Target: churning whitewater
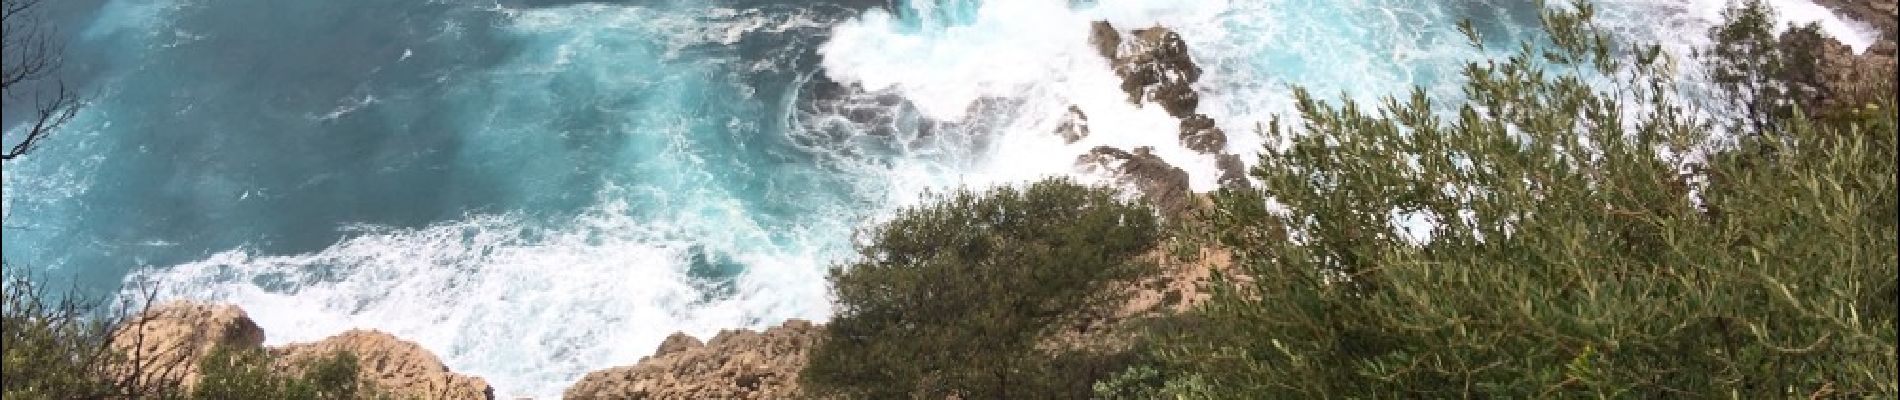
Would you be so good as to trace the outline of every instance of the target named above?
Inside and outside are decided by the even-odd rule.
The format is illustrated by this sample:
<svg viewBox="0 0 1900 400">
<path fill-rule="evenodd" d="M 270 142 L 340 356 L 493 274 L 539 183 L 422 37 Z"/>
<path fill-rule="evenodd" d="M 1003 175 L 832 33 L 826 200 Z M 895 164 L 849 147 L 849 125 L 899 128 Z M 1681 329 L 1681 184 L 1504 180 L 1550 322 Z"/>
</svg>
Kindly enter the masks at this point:
<svg viewBox="0 0 1900 400">
<path fill-rule="evenodd" d="M 1157 107 L 1129 104 L 1108 64 L 1088 44 L 1089 22 L 1105 19 L 1120 27 L 1169 26 L 1182 34 L 1201 69 L 1201 109 L 1232 135 L 1226 150 L 1250 161 L 1264 144 L 1254 126 L 1291 110 L 1291 86 L 1365 101 L 1422 86 L 1441 96 L 1458 96 L 1456 76 L 1463 63 L 1487 56 L 1469 47 L 1454 22 L 1470 18 L 1488 41 L 1507 45 L 1538 29 L 1538 10 L 1524 0 L 1094 0 L 779 1 L 355 0 L 93 0 L 64 4 L 77 81 L 94 92 L 93 103 L 34 157 L 5 169 L 6 246 L 12 263 L 98 291 L 122 290 L 239 303 L 268 331 L 270 344 L 312 340 L 357 327 L 383 330 L 424 345 L 455 370 L 487 378 L 502 396 L 552 397 L 589 370 L 634 363 L 675 330 L 705 336 L 725 328 L 770 326 L 788 318 L 824 319 L 829 314 L 824 269 L 852 251 L 852 232 L 937 189 L 1017 183 L 1048 175 L 1079 175 L 1074 158 L 1096 146 L 1149 147 L 1189 173 L 1196 191 L 1216 187 L 1215 159 L 1177 144 L 1178 121 Z M 1723 0 L 1604 0 L 1601 20 L 1630 40 L 1661 41 L 1681 53 L 1700 42 L 1724 5 Z M 1817 22 L 1857 50 L 1871 42 L 1871 29 L 1801 0 L 1776 1 L 1789 22 Z M 1072 105 L 1091 115 L 1093 134 L 1073 144 L 1051 134 Z"/>
</svg>

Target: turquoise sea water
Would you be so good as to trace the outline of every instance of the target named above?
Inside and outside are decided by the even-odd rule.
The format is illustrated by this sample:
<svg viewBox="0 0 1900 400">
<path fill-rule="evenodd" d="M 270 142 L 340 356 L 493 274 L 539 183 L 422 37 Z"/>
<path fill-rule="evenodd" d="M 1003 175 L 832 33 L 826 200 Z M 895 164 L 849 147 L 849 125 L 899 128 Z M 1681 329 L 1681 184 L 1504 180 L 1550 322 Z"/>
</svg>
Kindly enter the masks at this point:
<svg viewBox="0 0 1900 400">
<path fill-rule="evenodd" d="M 551 396 L 588 370 L 633 363 L 674 330 L 698 334 L 828 315 L 823 269 L 850 252 L 852 232 L 933 190 L 1074 174 L 1073 157 L 1096 145 L 1149 146 L 1193 173 L 1196 187 L 1211 187 L 1213 161 L 1173 144 L 1173 121 L 1156 109 L 1123 102 L 1110 71 L 1086 44 L 1089 20 L 1107 19 L 1126 29 L 1162 24 L 1180 30 L 1205 70 L 1203 110 L 1236 135 L 1230 151 L 1251 155 L 1263 142 L 1248 133 L 1253 124 L 1289 110 L 1291 84 L 1365 100 L 1420 85 L 1453 97 L 1456 68 L 1478 57 L 1452 29 L 1452 21 L 1473 18 L 1489 40 L 1508 44 L 1536 26 L 1536 8 L 1517 0 L 876 1 L 234 0 L 90 0 L 60 3 L 56 15 L 71 46 L 70 76 L 93 94 L 93 103 L 34 156 L 6 166 L 4 249 L 11 266 L 98 293 L 149 288 L 165 296 L 227 301 L 245 306 L 276 343 L 316 339 L 353 327 L 378 328 L 421 343 L 458 371 L 484 376 L 504 395 Z M 1722 2 L 1693 0 L 1606 1 L 1607 24 L 1630 38 L 1693 46 Z M 1095 136 L 1071 146 L 1048 134 L 1070 104 L 1093 116 Z M 7 104 L 9 130 L 19 111 Z"/>
</svg>

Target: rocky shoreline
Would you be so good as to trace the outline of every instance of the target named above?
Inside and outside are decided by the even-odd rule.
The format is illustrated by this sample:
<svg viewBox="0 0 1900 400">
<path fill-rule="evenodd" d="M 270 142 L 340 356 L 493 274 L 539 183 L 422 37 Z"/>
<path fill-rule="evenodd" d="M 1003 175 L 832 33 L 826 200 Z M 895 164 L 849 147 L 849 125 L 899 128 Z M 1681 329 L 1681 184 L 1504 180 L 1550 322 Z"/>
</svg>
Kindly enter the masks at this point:
<svg viewBox="0 0 1900 400">
<path fill-rule="evenodd" d="M 114 334 L 114 347 L 134 359 L 175 368 L 142 368 L 141 382 L 178 382 L 188 388 L 199 378 L 198 363 L 216 348 L 262 349 L 276 356 L 278 370 L 288 374 L 299 363 L 347 350 L 360 358 L 360 380 L 398 397 L 436 399 L 493 399 L 494 391 L 482 378 L 451 372 L 438 358 L 416 344 L 382 332 L 354 330 L 314 342 L 265 348 L 265 334 L 239 307 L 179 301 L 158 305 L 131 319 Z M 593 371 L 568 388 L 563 396 L 572 399 L 648 398 L 653 399 L 773 399 L 799 396 L 798 375 L 806 364 L 806 354 L 820 341 L 823 325 L 792 319 L 765 331 L 727 330 L 704 342 L 679 332 L 667 338 L 652 355 L 631 365 Z M 1161 26 L 1124 32 L 1105 22 L 1092 24 L 1090 41 L 1122 80 L 1122 89 L 1135 104 L 1156 104 L 1181 121 L 1178 137 L 1183 146 L 1216 159 L 1222 186 L 1249 186 L 1240 158 L 1226 151 L 1227 138 L 1212 118 L 1197 112 L 1199 96 L 1191 86 L 1201 75 L 1179 35 Z M 1869 87 L 1865 82 L 1895 73 L 1895 0 L 1816 0 L 1821 4 L 1882 29 L 1883 37 L 1865 54 L 1856 54 L 1830 37 L 1783 37 L 1789 45 L 1816 45 L 1821 49 L 1816 74 L 1823 93 L 1811 107 L 1828 108 L 1859 98 L 1859 91 L 1893 89 Z M 1059 333 L 1058 341 L 1085 343 L 1098 338 L 1089 335 L 1132 318 L 1187 309 L 1206 298 L 1210 271 L 1227 268 L 1229 255 L 1217 249 L 1201 249 L 1193 261 L 1181 261 L 1158 250 L 1152 254 L 1165 267 L 1162 276 L 1128 287 L 1131 299 L 1118 313 L 1098 317 Z M 1205 206 L 1205 197 L 1188 189 L 1189 174 L 1154 155 L 1151 148 L 1122 149 L 1104 146 L 1095 148 L 1075 160 L 1079 170 L 1106 174 L 1141 193 L 1166 216 L 1181 216 Z M 1054 134 L 1073 144 L 1089 134 L 1088 116 L 1073 106 Z"/>
</svg>

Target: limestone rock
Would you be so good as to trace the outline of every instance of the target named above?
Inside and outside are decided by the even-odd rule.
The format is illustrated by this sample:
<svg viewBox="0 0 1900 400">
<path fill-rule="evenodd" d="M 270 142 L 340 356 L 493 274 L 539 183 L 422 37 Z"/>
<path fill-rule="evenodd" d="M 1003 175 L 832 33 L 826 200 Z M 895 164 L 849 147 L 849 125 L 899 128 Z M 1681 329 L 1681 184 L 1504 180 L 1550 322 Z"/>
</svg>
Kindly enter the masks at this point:
<svg viewBox="0 0 1900 400">
<path fill-rule="evenodd" d="M 806 362 L 806 355 L 821 337 L 822 328 L 807 321 L 791 320 L 762 332 L 742 330 L 726 330 L 700 346 L 660 346 L 672 350 L 657 354 L 632 365 L 591 372 L 567 390 L 564 397 L 571 399 L 770 399 L 795 398 L 798 392 L 797 377 Z"/>
<path fill-rule="evenodd" d="M 1171 217 L 1183 215 L 1194 207 L 1189 184 L 1189 175 L 1183 170 L 1168 163 L 1153 153 L 1150 147 L 1138 147 L 1132 152 L 1106 146 L 1100 146 L 1079 157 L 1076 164 L 1084 169 L 1116 177 L 1117 181 L 1135 189 L 1165 216 Z"/>
<path fill-rule="evenodd" d="M 194 387 L 200 377 L 199 362 L 220 346 L 240 349 L 259 348 L 264 340 L 264 333 L 239 307 L 183 301 L 173 301 L 150 308 L 124 323 L 112 335 L 112 347 L 125 355 L 128 361 L 116 366 L 137 377 L 139 385 L 179 385 L 187 391 Z"/>
<path fill-rule="evenodd" d="M 688 350 L 702 346 L 704 345 L 699 339 L 683 333 L 677 332 L 664 339 L 651 357 L 661 357 L 670 354 Z"/>
<path fill-rule="evenodd" d="M 494 399 L 492 388 L 483 379 L 452 372 L 434 355 L 416 344 L 382 332 L 366 330 L 351 330 L 316 342 L 291 344 L 270 350 L 276 356 L 276 367 L 279 371 L 294 372 L 301 365 L 306 365 L 344 351 L 354 354 L 359 362 L 359 379 L 385 394 L 400 398 L 439 399 Z"/>
</svg>

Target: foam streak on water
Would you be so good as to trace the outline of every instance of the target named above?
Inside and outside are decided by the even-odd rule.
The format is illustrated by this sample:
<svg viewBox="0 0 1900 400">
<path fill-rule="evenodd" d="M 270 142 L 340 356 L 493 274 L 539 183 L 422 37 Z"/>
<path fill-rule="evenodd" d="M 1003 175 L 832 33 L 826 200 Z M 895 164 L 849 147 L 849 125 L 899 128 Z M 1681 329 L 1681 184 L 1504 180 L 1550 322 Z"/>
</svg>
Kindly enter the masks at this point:
<svg viewBox="0 0 1900 400">
<path fill-rule="evenodd" d="M 1095 146 L 1146 147 L 1191 173 L 1197 191 L 1214 187 L 1213 160 L 1176 143 L 1177 122 L 1156 106 L 1129 104 L 1108 64 L 1087 43 L 1090 21 L 1106 20 L 1125 30 L 1164 24 L 1180 32 L 1203 69 L 1201 108 L 1232 136 L 1228 150 L 1250 161 L 1264 144 L 1254 125 L 1292 111 L 1291 86 L 1366 101 L 1421 85 L 1437 95 L 1454 96 L 1461 63 L 1487 56 L 1468 48 L 1452 22 L 1472 18 L 1489 41 L 1509 43 L 1536 29 L 1538 11 L 1517 0 L 1117 0 L 903 1 L 892 10 L 863 11 L 803 1 L 655 1 L 626 5 L 521 0 L 497 2 L 362 0 L 332 7 L 287 0 L 114 1 L 101 10 L 78 46 L 99 46 L 102 95 L 40 159 L 7 167 L 5 200 L 8 230 L 9 258 L 158 289 L 163 295 L 240 303 L 268 331 L 270 344 L 314 340 L 351 328 L 380 328 L 440 354 L 451 369 L 488 378 L 502 396 L 553 397 L 587 371 L 634 363 L 674 330 L 704 336 L 725 328 L 766 326 L 791 318 L 823 319 L 829 312 L 823 280 L 825 267 L 849 254 L 851 232 L 932 191 L 1076 174 L 1075 157 Z M 1661 40 L 1680 50 L 1696 44 L 1720 14 L 1721 0 L 1604 0 L 1603 22 L 1629 40 Z M 1777 0 L 1789 21 L 1816 21 L 1860 50 L 1871 41 L 1865 26 L 1833 16 L 1803 0 Z M 1089 114 L 1092 136 L 1069 145 L 1051 133 L 1071 105 Z M 314 37 L 353 47 L 298 52 Z"/>
</svg>

